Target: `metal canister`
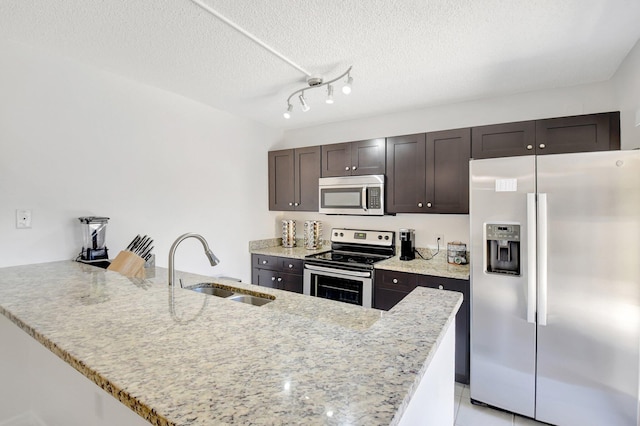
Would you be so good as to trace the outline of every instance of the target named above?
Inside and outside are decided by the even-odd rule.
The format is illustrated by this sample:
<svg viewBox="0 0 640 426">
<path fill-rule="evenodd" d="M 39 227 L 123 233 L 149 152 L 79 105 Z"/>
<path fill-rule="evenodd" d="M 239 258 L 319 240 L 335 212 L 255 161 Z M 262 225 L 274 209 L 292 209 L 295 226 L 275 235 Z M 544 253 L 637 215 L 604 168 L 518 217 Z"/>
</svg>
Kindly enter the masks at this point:
<svg viewBox="0 0 640 426">
<path fill-rule="evenodd" d="M 296 224 L 295 220 L 282 220 L 282 246 L 287 248 L 291 248 L 296 246 Z"/>
<path fill-rule="evenodd" d="M 309 220 L 304 222 L 304 245 L 306 249 L 316 249 L 322 245 L 322 226 L 321 221 Z"/>
<path fill-rule="evenodd" d="M 460 265 L 461 264 L 467 264 L 466 244 L 459 242 L 447 242 L 447 259 L 448 263 Z"/>
</svg>

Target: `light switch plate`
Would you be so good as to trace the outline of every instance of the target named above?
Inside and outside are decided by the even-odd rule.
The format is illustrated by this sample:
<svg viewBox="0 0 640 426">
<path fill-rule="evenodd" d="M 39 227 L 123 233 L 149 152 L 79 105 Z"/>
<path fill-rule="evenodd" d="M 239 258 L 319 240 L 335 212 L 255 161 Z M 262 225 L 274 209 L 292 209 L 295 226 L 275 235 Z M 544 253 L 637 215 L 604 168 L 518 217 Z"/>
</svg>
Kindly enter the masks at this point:
<svg viewBox="0 0 640 426">
<path fill-rule="evenodd" d="M 16 228 L 21 229 L 26 229 L 31 228 L 32 214 L 31 210 L 25 209 L 16 209 Z"/>
</svg>

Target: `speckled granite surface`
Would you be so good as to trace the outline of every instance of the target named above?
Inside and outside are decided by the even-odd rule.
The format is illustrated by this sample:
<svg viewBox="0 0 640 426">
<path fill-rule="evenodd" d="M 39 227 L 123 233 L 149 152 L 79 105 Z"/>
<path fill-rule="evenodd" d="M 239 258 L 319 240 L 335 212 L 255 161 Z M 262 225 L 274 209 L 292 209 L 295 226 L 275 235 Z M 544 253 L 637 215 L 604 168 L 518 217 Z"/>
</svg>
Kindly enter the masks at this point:
<svg viewBox="0 0 640 426">
<path fill-rule="evenodd" d="M 253 254 L 258 254 L 299 259 L 304 259 L 305 256 L 322 252 L 327 251 L 331 249 L 330 243 L 326 243 L 314 250 L 304 248 L 303 240 L 297 240 L 297 244 L 296 247 L 290 248 L 286 248 L 281 245 L 281 239 L 272 239 L 252 241 L 249 244 L 249 251 Z"/>
<path fill-rule="evenodd" d="M 389 312 L 384 312 L 247 284 L 187 274 L 178 274 L 187 285 L 203 282 L 218 282 L 245 292 L 257 290 L 276 297 L 261 308 L 177 288 L 171 300 L 165 270 L 158 268 L 153 279 L 130 279 L 113 272 L 69 261 L 0 269 L 0 312 L 87 377 L 153 424 L 162 425 L 210 425 L 237 424 L 376 425 L 397 423 L 446 330 L 461 303 L 461 294 L 419 287 Z"/>
<path fill-rule="evenodd" d="M 446 250 L 442 250 L 430 260 L 421 259 L 418 255 L 415 260 L 407 261 L 400 261 L 399 255 L 385 261 L 379 262 L 375 264 L 375 268 L 420 274 L 467 280 L 470 278 L 469 265 L 456 265 L 447 263 L 447 254 Z M 280 239 L 251 241 L 248 248 L 252 254 L 259 254 L 302 259 L 307 255 L 329 250 L 331 249 L 330 242 L 317 250 L 307 250 L 302 247 L 286 248 L 282 247 Z M 418 249 L 423 256 L 428 259 L 431 255 L 430 249 Z"/>
</svg>

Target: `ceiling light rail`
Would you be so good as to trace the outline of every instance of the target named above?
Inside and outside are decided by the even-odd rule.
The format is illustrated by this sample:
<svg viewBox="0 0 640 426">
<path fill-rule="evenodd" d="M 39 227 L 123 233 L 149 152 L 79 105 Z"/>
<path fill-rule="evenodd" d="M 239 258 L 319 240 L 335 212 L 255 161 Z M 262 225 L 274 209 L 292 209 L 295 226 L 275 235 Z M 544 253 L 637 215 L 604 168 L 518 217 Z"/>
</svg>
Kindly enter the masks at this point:
<svg viewBox="0 0 640 426">
<path fill-rule="evenodd" d="M 298 90 L 292 93 L 287 99 L 287 108 L 283 115 L 285 119 L 291 118 L 291 113 L 293 110 L 293 106 L 291 103 L 291 98 L 298 94 L 302 111 L 307 112 L 310 108 L 304 96 L 304 92 L 310 90 L 322 87 L 327 86 L 327 93 L 326 104 L 334 104 L 333 92 L 333 88 L 332 84 L 346 76 L 347 78 L 342 88 L 342 92 L 346 95 L 351 94 L 353 79 L 350 74 L 352 67 L 351 65 L 343 74 L 324 83 L 322 77 L 316 76 L 310 76 L 307 81 L 309 86 Z"/>
</svg>

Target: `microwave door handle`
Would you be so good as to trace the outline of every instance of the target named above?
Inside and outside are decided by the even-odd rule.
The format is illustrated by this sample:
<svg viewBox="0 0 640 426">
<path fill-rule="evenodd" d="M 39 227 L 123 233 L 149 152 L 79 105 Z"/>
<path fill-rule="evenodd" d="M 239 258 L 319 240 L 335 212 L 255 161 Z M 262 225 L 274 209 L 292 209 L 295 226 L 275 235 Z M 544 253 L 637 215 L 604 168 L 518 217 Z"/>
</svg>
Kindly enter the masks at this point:
<svg viewBox="0 0 640 426">
<path fill-rule="evenodd" d="M 367 211 L 368 205 L 368 198 L 367 200 L 368 189 L 366 185 L 362 187 L 362 201 L 363 199 L 362 205 L 363 203 L 362 207 L 364 211 Z"/>
</svg>

